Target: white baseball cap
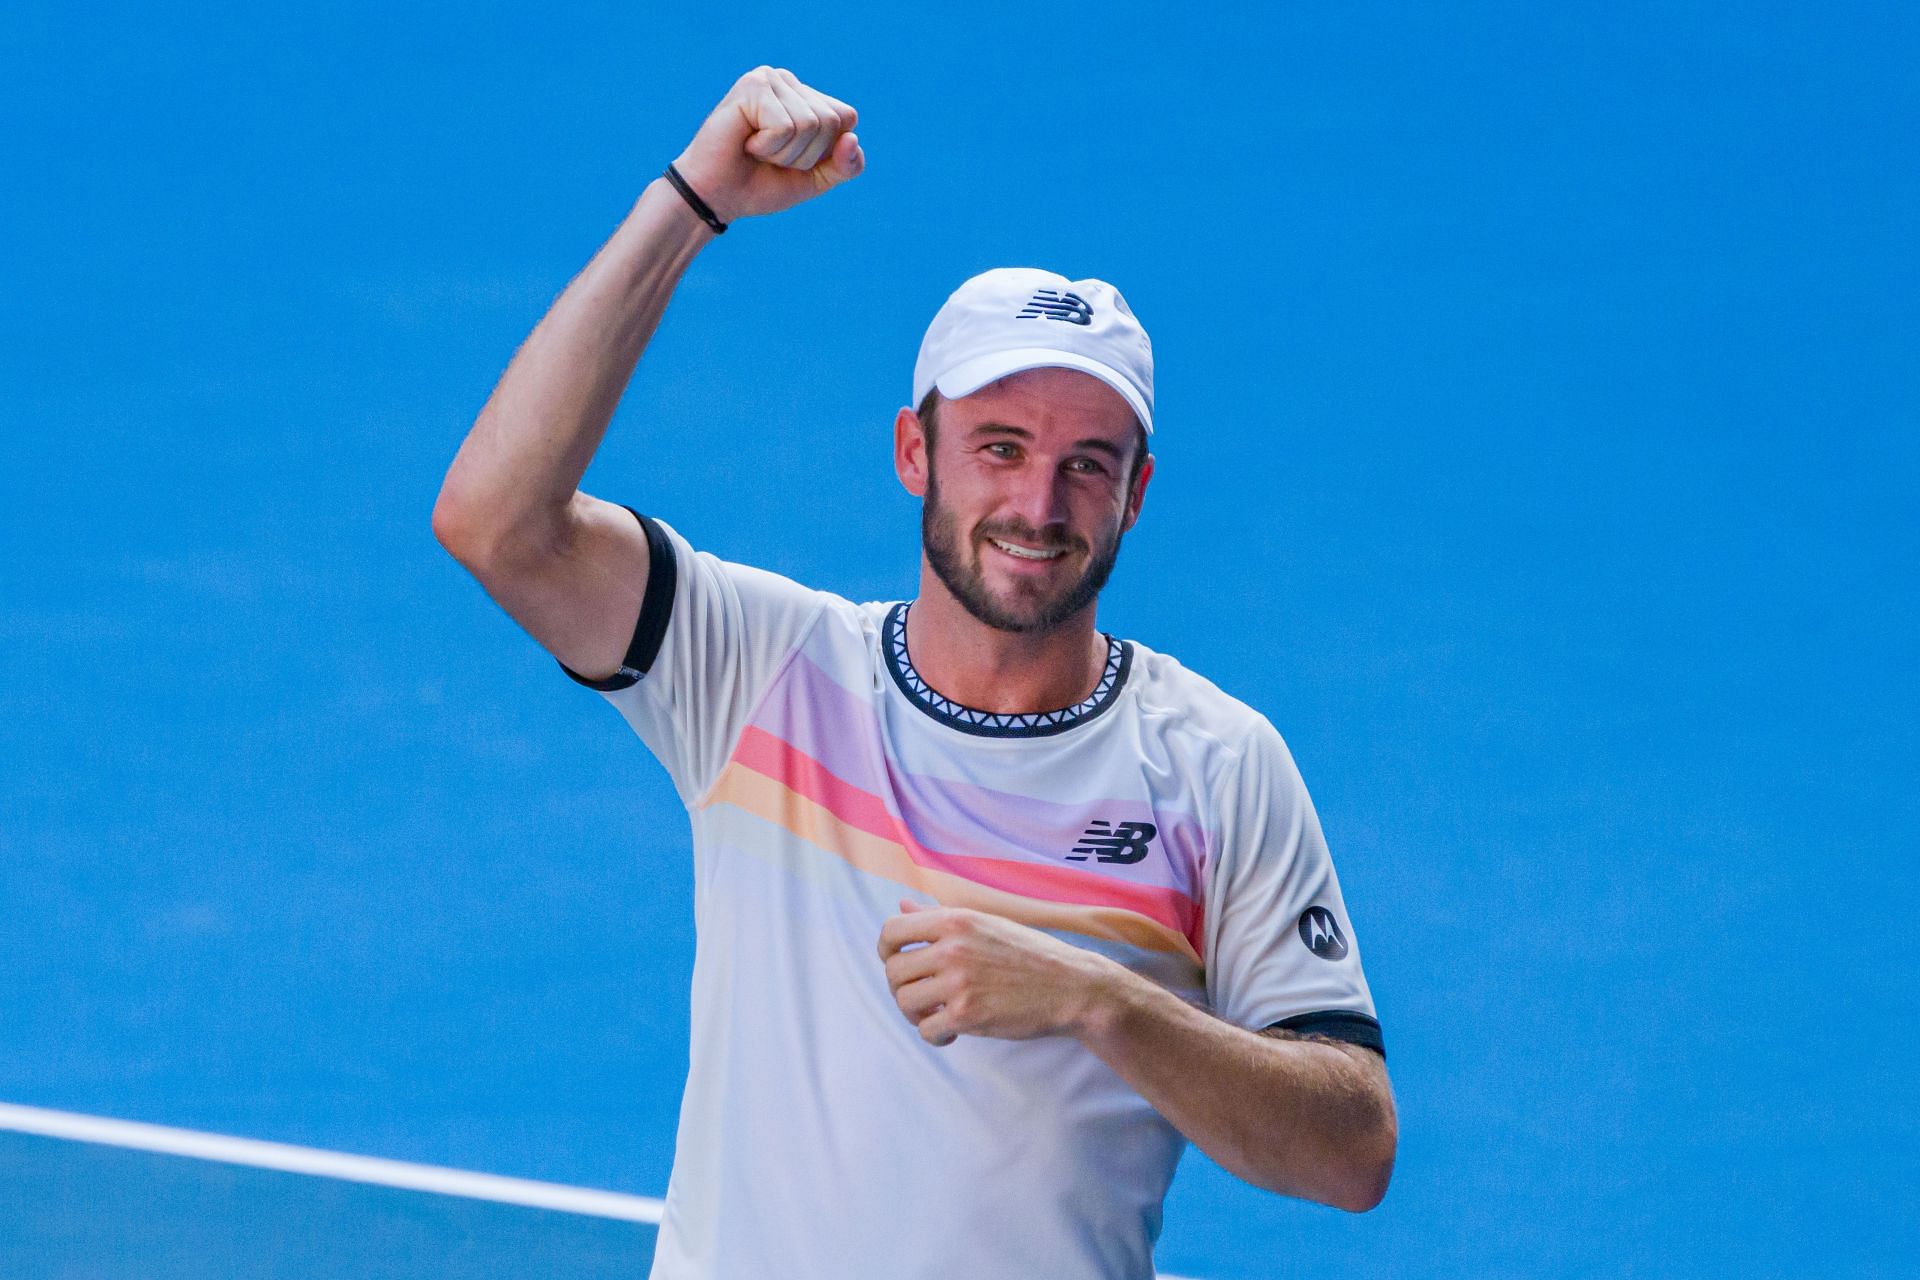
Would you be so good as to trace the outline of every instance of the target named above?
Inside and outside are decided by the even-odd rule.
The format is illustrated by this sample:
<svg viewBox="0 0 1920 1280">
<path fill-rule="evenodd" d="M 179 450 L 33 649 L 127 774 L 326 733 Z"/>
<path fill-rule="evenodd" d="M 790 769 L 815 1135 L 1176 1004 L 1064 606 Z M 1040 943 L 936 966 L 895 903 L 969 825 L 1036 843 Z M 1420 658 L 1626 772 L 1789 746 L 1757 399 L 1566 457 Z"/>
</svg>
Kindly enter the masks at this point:
<svg viewBox="0 0 1920 1280">
<path fill-rule="evenodd" d="M 1152 433 L 1153 365 L 1150 340 L 1115 286 L 1096 279 L 1073 280 L 1038 268 L 996 268 L 970 278 L 954 291 L 936 314 L 923 339 L 913 373 L 913 404 L 916 408 L 936 386 L 945 398 L 960 399 L 999 379 L 1031 368 L 1056 367 L 1084 371 L 1113 387 L 1133 409 L 1147 433 Z"/>
</svg>

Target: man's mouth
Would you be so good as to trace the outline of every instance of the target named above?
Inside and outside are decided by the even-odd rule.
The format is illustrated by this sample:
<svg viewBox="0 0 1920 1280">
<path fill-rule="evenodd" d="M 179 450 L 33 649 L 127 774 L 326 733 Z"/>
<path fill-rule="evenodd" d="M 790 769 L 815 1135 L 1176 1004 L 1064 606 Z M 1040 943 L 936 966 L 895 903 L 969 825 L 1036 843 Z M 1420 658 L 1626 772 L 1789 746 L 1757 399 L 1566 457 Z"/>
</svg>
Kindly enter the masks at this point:
<svg viewBox="0 0 1920 1280">
<path fill-rule="evenodd" d="M 1045 561 L 1057 558 L 1067 553 L 1065 548 L 1034 548 L 990 537 L 987 540 L 998 549 L 1009 555 L 1020 559 L 1034 561 Z"/>
</svg>

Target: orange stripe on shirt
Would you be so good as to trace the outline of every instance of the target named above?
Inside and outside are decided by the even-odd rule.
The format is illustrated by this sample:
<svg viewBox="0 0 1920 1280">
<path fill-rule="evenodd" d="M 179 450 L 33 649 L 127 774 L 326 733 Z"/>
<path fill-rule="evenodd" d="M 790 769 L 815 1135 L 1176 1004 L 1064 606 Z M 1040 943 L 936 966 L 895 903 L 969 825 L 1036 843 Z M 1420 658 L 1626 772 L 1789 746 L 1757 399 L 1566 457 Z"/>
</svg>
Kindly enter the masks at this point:
<svg viewBox="0 0 1920 1280">
<path fill-rule="evenodd" d="M 824 804 L 735 758 L 708 794 L 705 804 L 729 804 L 781 827 L 823 851 L 839 856 L 857 869 L 926 894 L 943 905 L 981 910 L 1036 927 L 1117 941 L 1143 949 L 1181 955 L 1200 964 L 1196 946 L 1180 932 L 1134 910 L 1109 905 L 1048 901 L 1012 892 L 916 860 L 904 843 L 854 824 Z M 968 864 L 993 860 L 961 859 Z"/>
<path fill-rule="evenodd" d="M 920 843 L 879 797 L 841 778 L 799 748 L 756 726 L 746 727 L 732 759 L 822 805 L 853 828 L 902 844 L 914 863 L 1021 896 L 1073 904 L 1110 906 L 1139 914 L 1185 936 L 1196 952 L 1202 936 L 1201 910 L 1190 897 L 1172 888 L 1138 884 L 1081 869 L 935 851 Z"/>
</svg>

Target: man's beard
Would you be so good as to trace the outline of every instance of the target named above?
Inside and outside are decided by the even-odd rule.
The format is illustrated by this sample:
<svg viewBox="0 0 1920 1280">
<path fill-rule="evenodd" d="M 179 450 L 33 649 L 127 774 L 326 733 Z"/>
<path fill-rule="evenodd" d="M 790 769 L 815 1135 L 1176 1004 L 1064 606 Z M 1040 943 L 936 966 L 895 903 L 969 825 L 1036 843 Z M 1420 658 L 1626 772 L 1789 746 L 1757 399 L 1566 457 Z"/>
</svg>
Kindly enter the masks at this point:
<svg viewBox="0 0 1920 1280">
<path fill-rule="evenodd" d="M 1105 586 L 1116 563 L 1123 534 L 1116 528 L 1110 543 L 1092 550 L 1086 569 L 1077 580 L 1046 595 L 1036 582 L 1012 599 L 997 598 L 987 589 L 977 547 L 988 536 L 1047 549 L 1058 547 L 1073 551 L 1086 547 L 1085 539 L 1047 538 L 1022 522 L 984 522 L 973 529 L 974 537 L 963 545 L 954 514 L 940 504 L 937 483 L 930 477 L 922 513 L 923 547 L 928 561 L 943 584 L 973 617 L 991 628 L 1016 633 L 1043 633 L 1056 627 L 1091 604 Z"/>
</svg>

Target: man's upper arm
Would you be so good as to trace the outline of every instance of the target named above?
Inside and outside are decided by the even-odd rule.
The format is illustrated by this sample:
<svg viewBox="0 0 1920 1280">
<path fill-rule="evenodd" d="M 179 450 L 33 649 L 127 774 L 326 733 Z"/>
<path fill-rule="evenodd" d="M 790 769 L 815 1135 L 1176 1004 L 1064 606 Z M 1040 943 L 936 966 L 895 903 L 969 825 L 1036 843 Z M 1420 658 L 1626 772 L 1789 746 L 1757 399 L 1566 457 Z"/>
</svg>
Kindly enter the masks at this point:
<svg viewBox="0 0 1920 1280">
<path fill-rule="evenodd" d="M 1290 1041 L 1302 1041 L 1323 1045 L 1362 1065 L 1384 1085 L 1387 1080 L 1384 1045 L 1375 1022 L 1371 1036 L 1364 1034 L 1329 1034 L 1324 1031 L 1300 1031 L 1291 1029 L 1283 1023 L 1277 1023 L 1255 1033 L 1265 1038 Z"/>
<path fill-rule="evenodd" d="M 637 535 L 637 570 L 627 570 L 636 586 L 600 580 L 601 569 L 582 576 L 573 589 L 619 601 L 600 621 L 613 626 L 612 637 L 601 635 L 602 655 L 616 645 L 588 671 L 562 659 L 567 675 L 605 695 L 667 769 L 684 801 L 692 805 L 708 790 L 723 767 L 754 708 L 832 597 L 775 574 L 698 551 L 665 522 L 601 503 Z"/>
<path fill-rule="evenodd" d="M 665 523 L 585 495 L 573 495 L 564 532 L 523 542 L 513 552 L 477 551 L 452 516 L 436 511 L 436 532 L 500 605 L 555 657 L 572 678 L 606 695 L 667 769 L 683 799 L 694 804 L 718 775 L 754 706 L 829 601 L 835 599 L 774 574 L 697 551 Z"/>
<path fill-rule="evenodd" d="M 1360 962 L 1358 946 L 1318 820 L 1291 756 L 1277 732 L 1262 719 L 1244 741 L 1220 795 L 1216 834 L 1219 844 L 1209 865 L 1206 965 L 1209 1001 L 1217 1014 L 1241 1027 L 1347 1042 L 1383 1055 L 1384 1043 Z"/>
<path fill-rule="evenodd" d="M 618 675 L 625 665 L 652 569 L 648 535 L 634 514 L 624 507 L 576 492 L 562 531 L 546 546 L 468 564 L 490 596 L 565 667 L 592 682 Z"/>
</svg>

